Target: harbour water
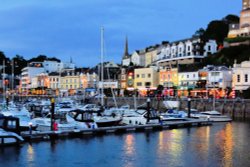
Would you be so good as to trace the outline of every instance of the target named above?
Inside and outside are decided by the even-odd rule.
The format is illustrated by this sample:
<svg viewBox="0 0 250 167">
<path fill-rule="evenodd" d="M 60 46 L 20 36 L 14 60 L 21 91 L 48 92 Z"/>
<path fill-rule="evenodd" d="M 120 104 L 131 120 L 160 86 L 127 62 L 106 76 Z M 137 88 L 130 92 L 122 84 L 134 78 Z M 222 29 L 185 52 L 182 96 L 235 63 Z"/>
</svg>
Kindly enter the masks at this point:
<svg viewBox="0 0 250 167">
<path fill-rule="evenodd" d="M 229 167 L 233 166 L 242 167 L 249 166 L 250 162 L 250 156 L 249 152 L 250 148 L 249 142 L 250 134 L 250 121 L 235 121 L 231 123 L 217 123 L 211 126 L 166 130 L 160 131 L 136 132 L 121 134 L 111 134 L 99 136 L 85 136 L 77 138 L 54 140 L 56 141 L 47 141 L 31 143 L 25 143 L 17 147 L 13 146 L 0 148 L 0 167 L 38 167 L 42 166 L 51 167 L 63 167 L 61 166 L 74 167 L 108 167 L 112 166 L 123 167 L 150 167 L 154 166 L 187 167 Z"/>
</svg>

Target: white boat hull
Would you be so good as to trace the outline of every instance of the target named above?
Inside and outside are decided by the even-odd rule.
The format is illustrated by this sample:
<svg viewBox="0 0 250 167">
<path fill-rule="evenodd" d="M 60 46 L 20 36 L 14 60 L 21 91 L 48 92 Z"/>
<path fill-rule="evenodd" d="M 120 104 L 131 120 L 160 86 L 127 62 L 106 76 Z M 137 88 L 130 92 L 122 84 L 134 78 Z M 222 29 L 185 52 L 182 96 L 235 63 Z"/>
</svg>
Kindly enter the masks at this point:
<svg viewBox="0 0 250 167">
<path fill-rule="evenodd" d="M 11 132 L 7 132 L 1 129 L 0 130 L 0 146 L 2 146 L 16 144 L 20 142 L 24 141 L 24 139 L 22 137 L 15 133 Z"/>
</svg>

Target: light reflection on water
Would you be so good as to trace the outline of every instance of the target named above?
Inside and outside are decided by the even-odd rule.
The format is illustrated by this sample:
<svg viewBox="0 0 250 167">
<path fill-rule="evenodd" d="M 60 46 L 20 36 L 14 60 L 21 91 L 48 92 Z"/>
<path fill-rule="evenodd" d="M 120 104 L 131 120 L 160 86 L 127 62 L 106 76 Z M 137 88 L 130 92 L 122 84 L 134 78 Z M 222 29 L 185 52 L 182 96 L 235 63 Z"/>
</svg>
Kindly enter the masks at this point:
<svg viewBox="0 0 250 167">
<path fill-rule="evenodd" d="M 34 150 L 32 146 L 32 145 L 29 144 L 27 148 L 27 161 L 30 162 L 30 163 L 34 161 L 35 156 L 34 153 L 35 155 Z"/>
<path fill-rule="evenodd" d="M 233 166 L 233 149 L 234 145 L 233 132 L 232 124 L 230 123 L 228 124 L 227 124 L 225 128 L 217 133 L 215 138 L 215 142 L 218 148 L 220 148 L 217 150 L 221 152 L 222 163 L 222 166 L 226 167 L 230 167 Z"/>
<path fill-rule="evenodd" d="M 183 146 L 185 146 L 181 143 L 183 143 L 182 139 L 183 131 L 180 131 L 176 129 L 172 129 L 174 130 L 166 131 L 168 132 L 164 131 L 159 132 L 159 139 L 157 151 L 158 155 L 161 159 L 163 159 L 165 158 L 165 154 L 168 154 L 169 158 L 168 166 L 183 165 L 179 164 L 182 162 L 180 161 L 183 151 Z"/>
<path fill-rule="evenodd" d="M 71 139 L 60 140 L 53 142 L 44 142 L 34 143 L 31 145 L 25 144 L 21 147 L 16 148 L 11 147 L 0 149 L 0 158 L 1 166 L 27 166 L 31 167 L 36 166 L 51 166 L 55 167 L 68 166 L 82 166 L 95 167 L 100 166 L 104 167 L 115 166 L 131 167 L 150 166 L 161 166 L 194 167 L 199 166 L 204 167 L 208 166 L 217 167 L 249 166 L 250 160 L 249 152 L 250 148 L 248 141 L 250 137 L 249 123 L 245 122 L 234 122 L 230 123 L 216 124 L 212 126 L 166 130 L 162 131 L 137 133 L 130 133 L 118 135 L 107 135 L 95 137 L 93 136 Z"/>
<path fill-rule="evenodd" d="M 135 159 L 134 157 L 136 152 L 135 148 L 135 144 L 134 141 L 135 143 L 134 139 L 135 140 L 133 135 L 131 134 L 129 134 L 125 136 L 124 146 L 123 147 L 125 155 L 123 158 L 124 162 L 124 167 L 133 167 L 133 162 Z"/>
</svg>

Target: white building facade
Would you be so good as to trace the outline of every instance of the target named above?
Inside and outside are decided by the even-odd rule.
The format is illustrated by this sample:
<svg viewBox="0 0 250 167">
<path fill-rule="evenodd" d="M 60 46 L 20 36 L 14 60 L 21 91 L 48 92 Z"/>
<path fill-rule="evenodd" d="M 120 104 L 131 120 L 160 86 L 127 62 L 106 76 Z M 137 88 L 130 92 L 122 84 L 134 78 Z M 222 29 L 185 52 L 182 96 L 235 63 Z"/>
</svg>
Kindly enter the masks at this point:
<svg viewBox="0 0 250 167">
<path fill-rule="evenodd" d="M 196 86 L 197 82 L 199 79 L 199 72 L 197 71 L 193 72 L 179 72 L 178 75 L 179 86 L 181 87 L 194 88 Z"/>
<path fill-rule="evenodd" d="M 157 56 L 158 60 L 159 61 L 157 61 L 160 66 L 164 66 L 166 64 L 192 64 L 197 62 L 201 62 L 201 58 L 202 59 L 207 56 L 207 55 L 212 54 L 217 52 L 217 45 L 215 40 L 210 40 L 204 43 L 201 39 L 196 37 L 197 38 L 192 38 L 174 42 L 172 43 L 165 44 L 161 49 Z"/>
<path fill-rule="evenodd" d="M 243 62 L 239 64 L 238 65 L 235 61 L 235 64 L 233 66 L 233 72 L 232 81 L 232 85 L 235 89 L 236 90 L 245 90 L 249 88 L 250 86 L 250 61 L 245 61 Z"/>
<path fill-rule="evenodd" d="M 207 71 L 207 85 L 206 83 L 207 88 L 220 88 L 225 89 L 229 87 L 230 89 L 232 86 L 232 69 L 228 68 L 224 66 L 207 66 L 202 69 L 203 71 Z"/>
</svg>

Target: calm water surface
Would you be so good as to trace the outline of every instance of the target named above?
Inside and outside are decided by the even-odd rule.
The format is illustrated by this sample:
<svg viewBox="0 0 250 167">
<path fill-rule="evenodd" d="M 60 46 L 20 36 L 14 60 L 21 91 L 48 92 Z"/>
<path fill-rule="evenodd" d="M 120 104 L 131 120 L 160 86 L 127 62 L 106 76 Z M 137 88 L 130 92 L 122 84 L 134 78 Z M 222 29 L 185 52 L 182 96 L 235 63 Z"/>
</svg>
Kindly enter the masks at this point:
<svg viewBox="0 0 250 167">
<path fill-rule="evenodd" d="M 69 167 L 73 166 L 80 167 L 149 167 L 165 166 L 176 167 L 229 167 L 233 166 L 240 167 L 246 167 L 250 166 L 250 130 L 249 132 L 250 125 L 249 121 L 213 124 L 214 126 L 183 129 L 177 129 L 152 132 L 129 133 L 118 135 L 113 134 L 101 136 L 85 136 L 81 138 L 65 139 L 57 140 L 53 142 L 48 141 L 35 143 L 30 144 L 26 143 L 19 147 L 8 147 L 0 149 L 0 167 L 60 167 L 65 166 Z"/>
</svg>

